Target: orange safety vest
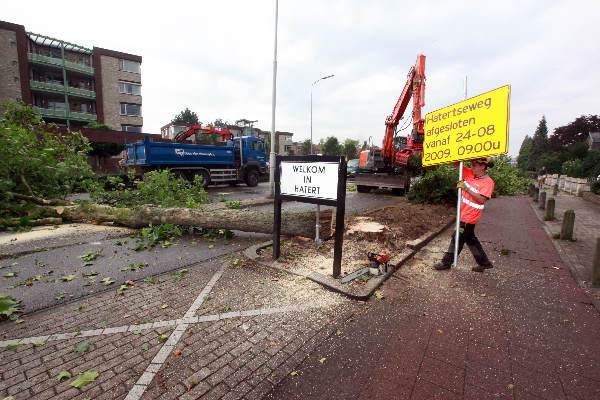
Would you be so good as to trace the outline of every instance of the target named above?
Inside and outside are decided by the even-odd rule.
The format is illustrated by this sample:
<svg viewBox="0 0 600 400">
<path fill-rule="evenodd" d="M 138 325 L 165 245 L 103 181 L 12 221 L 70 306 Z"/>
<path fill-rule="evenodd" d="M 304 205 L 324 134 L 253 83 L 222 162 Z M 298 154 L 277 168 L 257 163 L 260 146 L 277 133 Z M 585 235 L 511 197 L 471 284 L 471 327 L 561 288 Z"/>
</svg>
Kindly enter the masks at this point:
<svg viewBox="0 0 600 400">
<path fill-rule="evenodd" d="M 494 182 L 487 174 L 480 178 L 475 177 L 471 168 L 464 166 L 463 169 L 463 180 L 465 184 L 470 190 L 487 198 L 490 199 L 495 186 Z M 462 190 L 461 213 L 461 222 L 476 224 L 482 213 L 484 208 L 484 204 L 475 201 L 471 195 L 464 190 Z"/>
</svg>

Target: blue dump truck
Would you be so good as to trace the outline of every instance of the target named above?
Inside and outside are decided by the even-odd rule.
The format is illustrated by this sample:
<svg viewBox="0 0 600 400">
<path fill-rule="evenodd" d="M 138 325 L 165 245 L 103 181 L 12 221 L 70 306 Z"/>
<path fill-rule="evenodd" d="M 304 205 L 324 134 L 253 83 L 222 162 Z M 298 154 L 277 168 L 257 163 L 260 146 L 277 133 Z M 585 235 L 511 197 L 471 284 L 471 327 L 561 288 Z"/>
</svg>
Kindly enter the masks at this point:
<svg viewBox="0 0 600 400">
<path fill-rule="evenodd" d="M 124 158 L 120 162 L 121 166 L 138 167 L 145 171 L 168 169 L 178 176 L 193 180 L 196 174 L 203 178 L 203 186 L 206 187 L 211 184 L 234 183 L 244 182 L 251 187 L 257 186 L 261 176 L 266 174 L 266 160 L 264 139 L 248 136 L 239 137 L 214 145 L 173 143 L 167 142 L 152 142 L 146 135 L 143 141 L 134 143 L 127 142 L 125 146 Z"/>
</svg>

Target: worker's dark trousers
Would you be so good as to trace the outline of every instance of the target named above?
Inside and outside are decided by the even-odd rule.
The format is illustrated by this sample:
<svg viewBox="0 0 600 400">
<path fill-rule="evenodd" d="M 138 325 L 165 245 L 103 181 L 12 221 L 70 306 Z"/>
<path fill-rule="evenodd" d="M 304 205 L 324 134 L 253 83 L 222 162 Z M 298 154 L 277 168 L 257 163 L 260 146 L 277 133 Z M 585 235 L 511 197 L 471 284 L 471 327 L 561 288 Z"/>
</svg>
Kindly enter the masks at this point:
<svg viewBox="0 0 600 400">
<path fill-rule="evenodd" d="M 465 243 L 466 243 L 474 257 L 476 261 L 479 265 L 489 265 L 491 264 L 486 254 L 474 232 L 475 224 L 460 222 L 461 233 L 459 235 L 458 255 L 462 250 Z M 442 262 L 445 265 L 451 265 L 454 260 L 454 252 L 456 231 L 454 232 L 448 250 L 443 257 Z"/>
</svg>

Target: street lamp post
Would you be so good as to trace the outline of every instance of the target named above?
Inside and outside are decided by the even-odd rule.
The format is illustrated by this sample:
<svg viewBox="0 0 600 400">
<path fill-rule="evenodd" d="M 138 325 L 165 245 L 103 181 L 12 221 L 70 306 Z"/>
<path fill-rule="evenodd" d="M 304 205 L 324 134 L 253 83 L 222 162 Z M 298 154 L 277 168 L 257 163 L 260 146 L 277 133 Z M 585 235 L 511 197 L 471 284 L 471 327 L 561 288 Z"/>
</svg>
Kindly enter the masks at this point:
<svg viewBox="0 0 600 400">
<path fill-rule="evenodd" d="M 311 136 L 310 141 L 310 154 L 313 155 L 313 146 L 312 123 L 312 92 L 315 84 L 322 80 L 330 78 L 334 76 L 332 73 L 331 75 L 325 76 L 318 79 L 312 83 L 310 95 L 310 132 Z M 321 243 L 320 238 L 320 205 L 317 203 L 316 223 L 315 230 L 315 244 L 319 247 Z"/>
<path fill-rule="evenodd" d="M 318 79 L 314 82 L 312 84 L 310 94 L 310 153 L 312 156 L 313 152 L 313 148 L 312 117 L 312 108 L 313 110 L 312 103 L 312 92 L 315 85 L 317 83 L 322 80 L 330 78 L 334 76 L 332 73 L 331 75 L 325 76 Z"/>
</svg>

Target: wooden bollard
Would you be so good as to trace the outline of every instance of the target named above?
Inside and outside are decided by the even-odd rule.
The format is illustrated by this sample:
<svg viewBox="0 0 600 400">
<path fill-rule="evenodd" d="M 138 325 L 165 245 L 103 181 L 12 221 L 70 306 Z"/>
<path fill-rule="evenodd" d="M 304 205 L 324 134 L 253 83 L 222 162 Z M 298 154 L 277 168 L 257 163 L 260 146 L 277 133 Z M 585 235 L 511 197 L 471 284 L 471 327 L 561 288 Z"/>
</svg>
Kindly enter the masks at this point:
<svg viewBox="0 0 600 400">
<path fill-rule="evenodd" d="M 573 240 L 573 234 L 575 218 L 575 214 L 574 210 L 566 210 L 564 214 L 562 226 L 559 239 L 564 240 Z"/>
<path fill-rule="evenodd" d="M 535 187 L 534 190 L 533 197 L 533 201 L 536 202 L 538 201 L 539 197 L 539 188 Z"/>
<path fill-rule="evenodd" d="M 600 238 L 597 238 L 595 253 L 593 261 L 592 272 L 592 286 L 595 287 L 600 287 Z"/>
<path fill-rule="evenodd" d="M 533 197 L 534 189 L 535 185 L 530 183 L 528 187 L 528 193 L 530 197 Z"/>
<path fill-rule="evenodd" d="M 553 187 L 553 196 L 556 196 L 558 192 L 558 184 L 554 184 Z"/>
<path fill-rule="evenodd" d="M 539 194 L 539 205 L 538 205 L 541 210 L 545 209 L 546 203 L 546 193 L 547 192 L 543 191 Z"/>
<path fill-rule="evenodd" d="M 554 220 L 555 204 L 555 199 L 550 197 L 547 201 L 546 206 L 546 212 L 544 218 L 545 221 L 549 221 Z"/>
</svg>

